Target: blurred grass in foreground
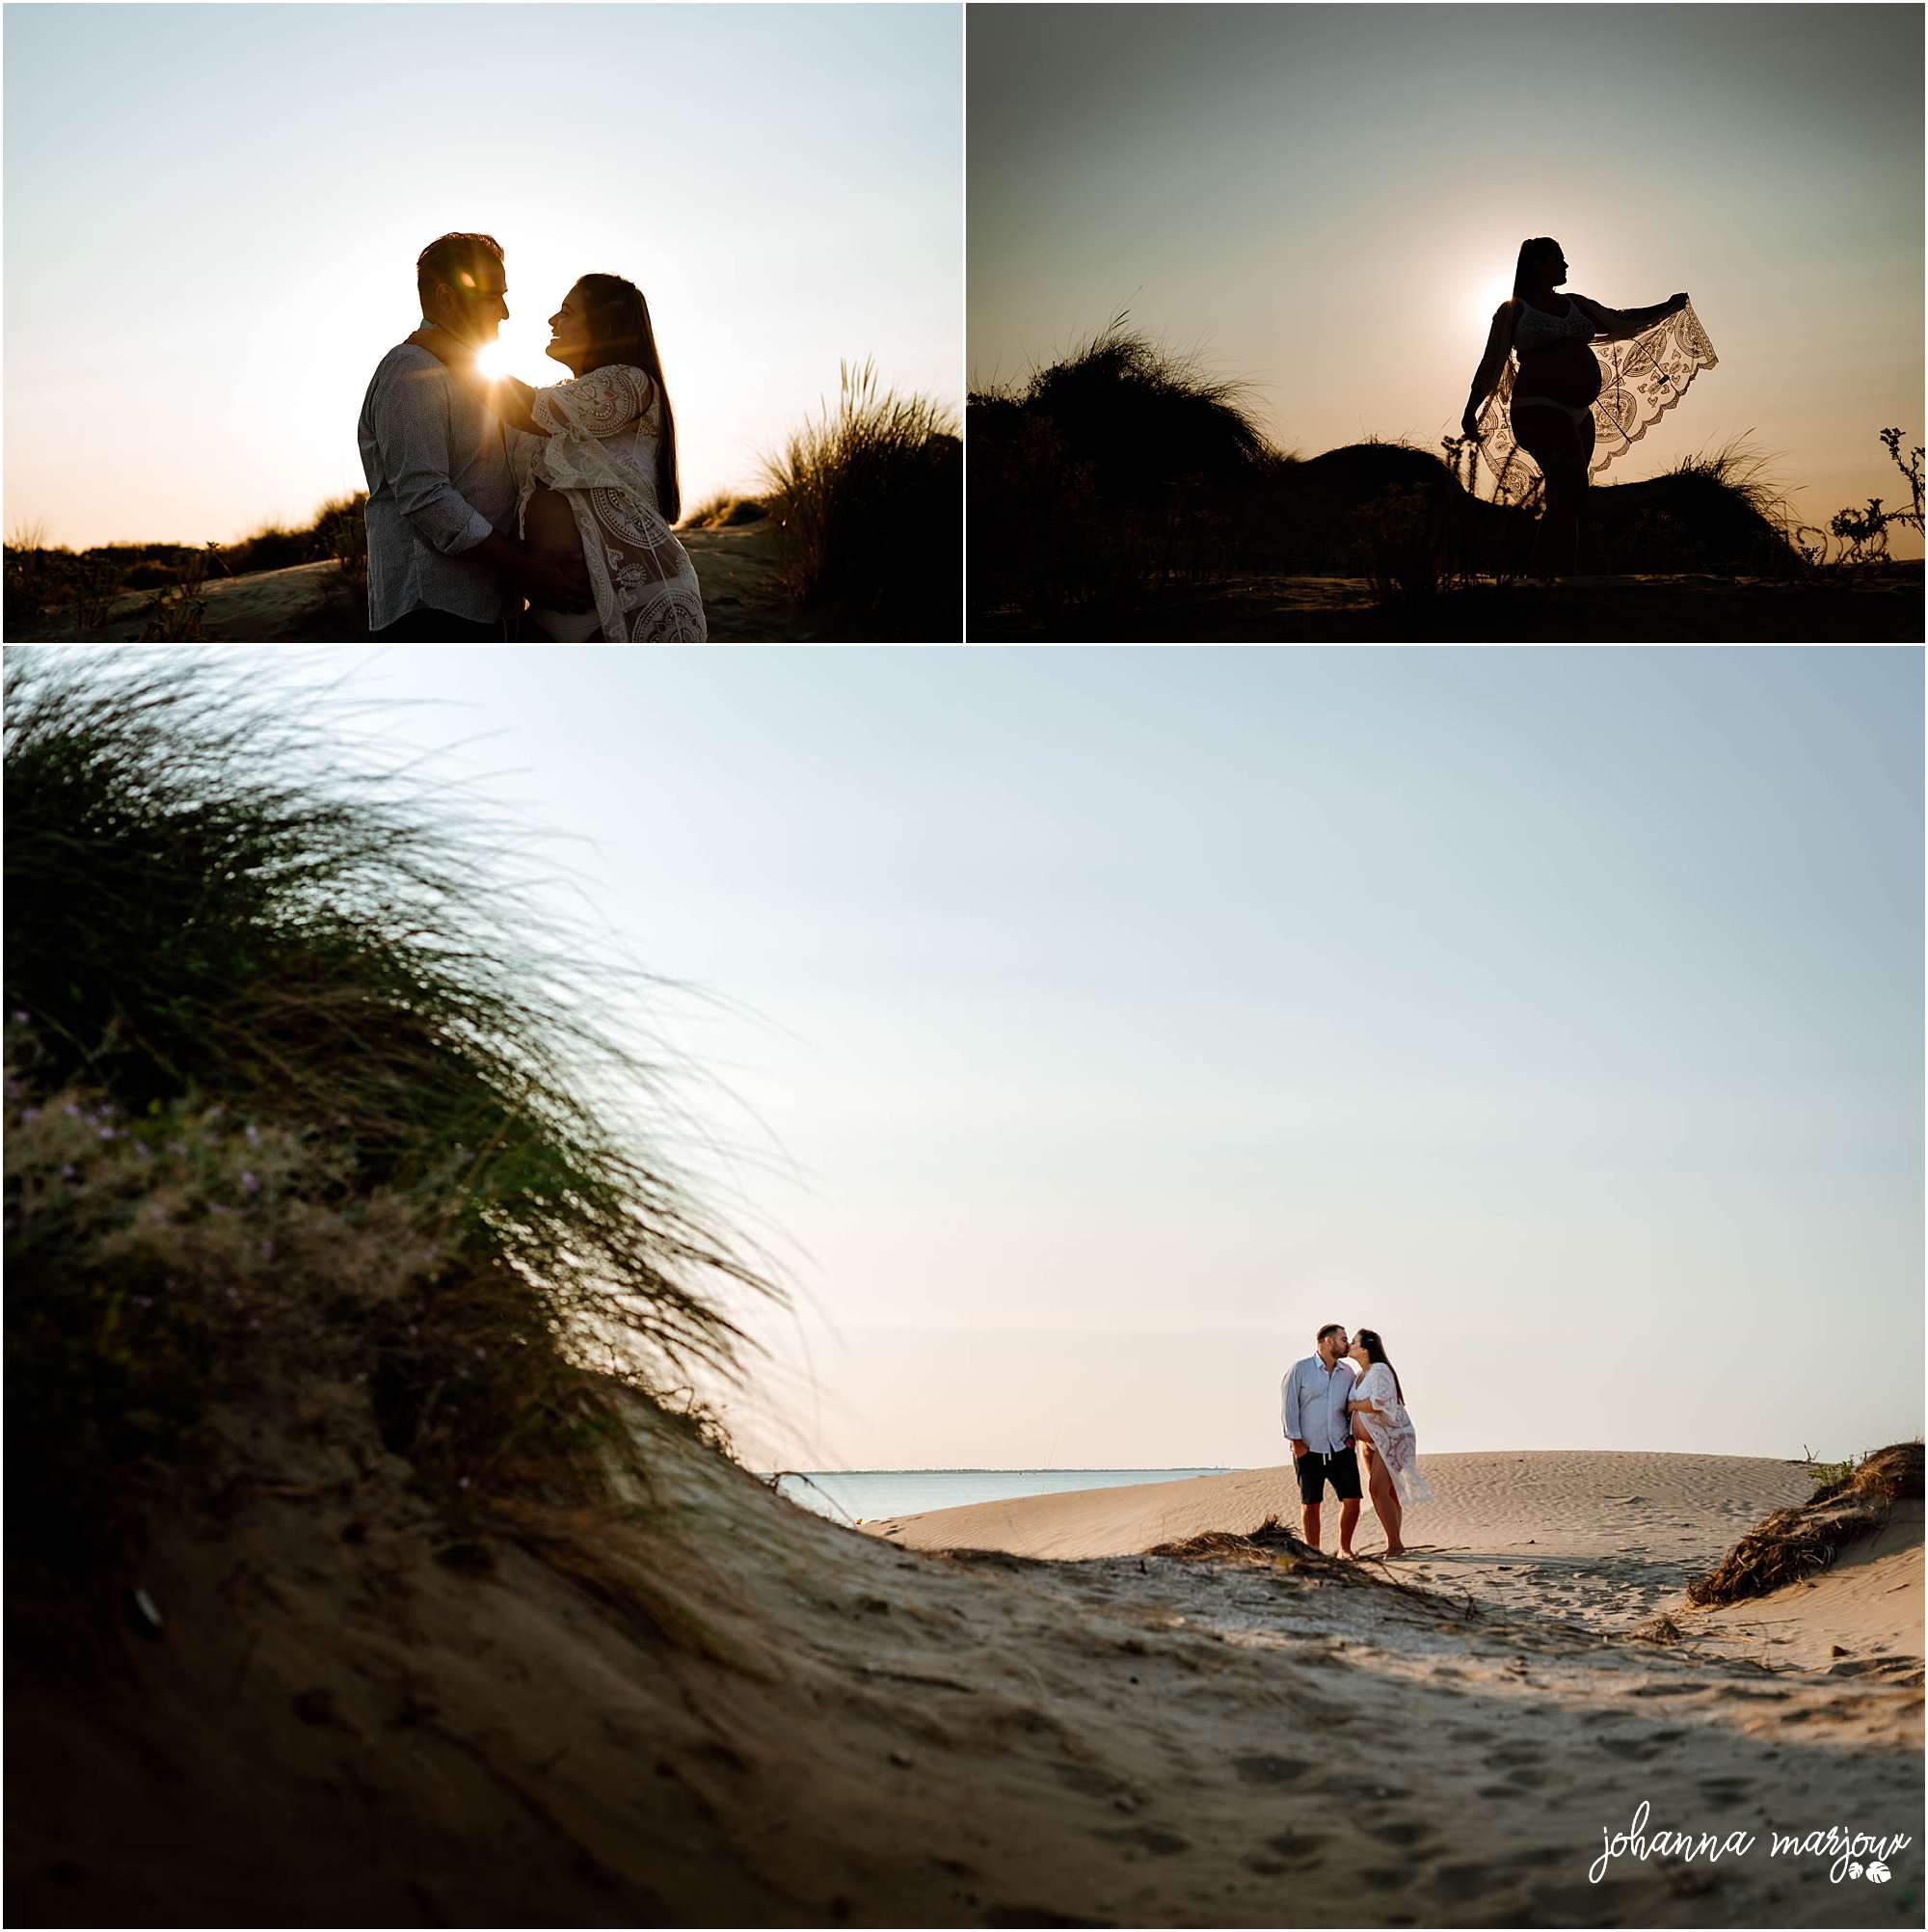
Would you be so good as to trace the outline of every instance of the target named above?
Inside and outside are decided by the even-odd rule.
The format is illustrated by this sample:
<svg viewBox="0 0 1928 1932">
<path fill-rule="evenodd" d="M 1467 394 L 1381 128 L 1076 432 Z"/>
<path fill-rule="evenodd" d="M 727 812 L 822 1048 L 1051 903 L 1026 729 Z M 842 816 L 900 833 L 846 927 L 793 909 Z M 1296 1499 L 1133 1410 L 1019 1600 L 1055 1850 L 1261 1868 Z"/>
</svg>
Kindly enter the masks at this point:
<svg viewBox="0 0 1928 1932">
<path fill-rule="evenodd" d="M 665 1405 L 697 1365 L 733 1377 L 743 1340 L 725 1297 L 777 1293 L 629 1116 L 637 1097 L 661 1099 L 661 1070 L 600 1026 L 626 977 L 559 952 L 552 920 L 507 872 L 528 836 L 398 772 L 366 774 L 331 742 L 331 701 L 252 668 L 246 690 L 217 656 L 12 651 L 6 674 L 7 1402 L 17 1461 L 6 1525 L 10 1555 L 70 1563 L 99 1557 L 134 1532 L 147 1498 L 210 1464 L 220 1404 L 235 1394 L 334 1399 L 370 1421 L 423 1492 L 451 1513 L 601 1499 L 633 1438 L 617 1418 L 623 1388 Z"/>
</svg>

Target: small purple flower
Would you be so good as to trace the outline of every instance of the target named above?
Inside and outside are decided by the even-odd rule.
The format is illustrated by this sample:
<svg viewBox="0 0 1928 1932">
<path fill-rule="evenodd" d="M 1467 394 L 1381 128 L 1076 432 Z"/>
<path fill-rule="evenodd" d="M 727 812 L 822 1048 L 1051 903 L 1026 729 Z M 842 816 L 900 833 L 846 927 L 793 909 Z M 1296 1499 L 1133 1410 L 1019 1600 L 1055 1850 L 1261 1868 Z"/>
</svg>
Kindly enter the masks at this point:
<svg viewBox="0 0 1928 1932">
<path fill-rule="evenodd" d="M 146 1218 L 149 1221 L 156 1223 L 164 1222 L 167 1219 L 166 1209 L 161 1202 L 153 1202 L 148 1205 L 146 1211 Z"/>
<path fill-rule="evenodd" d="M 150 1296 L 137 1295 L 131 1298 L 136 1306 L 144 1308 L 152 1307 L 155 1299 Z"/>
<path fill-rule="evenodd" d="M 258 1128 L 252 1121 L 245 1130 L 245 1136 L 250 1144 L 258 1144 L 260 1138 Z"/>
<path fill-rule="evenodd" d="M 143 1162 L 147 1162 L 152 1159 L 151 1149 L 143 1141 L 136 1141 L 135 1148 L 137 1158 Z"/>
<path fill-rule="evenodd" d="M 488 1350 L 484 1347 L 479 1345 L 475 1347 L 474 1353 L 478 1360 L 487 1360 Z"/>
<path fill-rule="evenodd" d="M 41 1116 L 41 1110 L 36 1106 L 23 1111 L 21 1117 L 23 1124 L 30 1124 L 39 1120 Z"/>
<path fill-rule="evenodd" d="M 276 1246 L 273 1239 L 264 1241 L 262 1248 L 262 1258 L 264 1262 L 272 1263 L 276 1255 Z"/>
<path fill-rule="evenodd" d="M 82 1111 L 76 1103 L 69 1102 L 66 1105 L 64 1112 L 67 1117 L 75 1119 L 82 1118 Z"/>
<path fill-rule="evenodd" d="M 189 1151 L 187 1144 L 177 1140 L 174 1140 L 167 1143 L 168 1151 L 179 1158 L 186 1158 Z"/>
<path fill-rule="evenodd" d="M 14 1023 L 24 1026 L 30 1024 L 30 1014 L 24 1009 L 14 1009 L 12 1016 Z"/>
<path fill-rule="evenodd" d="M 98 1138 L 104 1141 L 112 1141 L 116 1137 L 117 1130 L 110 1126 L 103 1126 L 98 1129 Z"/>
<path fill-rule="evenodd" d="M 79 1176 L 78 1169 L 72 1163 L 63 1165 L 62 1173 L 63 1179 L 71 1182 L 77 1180 Z"/>
<path fill-rule="evenodd" d="M 238 1303 L 241 1298 L 237 1290 L 230 1288 L 227 1291 L 228 1300 L 232 1303 Z"/>
<path fill-rule="evenodd" d="M 256 1194 L 260 1190 L 260 1182 L 252 1170 L 244 1170 L 241 1176 L 242 1185 L 248 1194 Z"/>
</svg>

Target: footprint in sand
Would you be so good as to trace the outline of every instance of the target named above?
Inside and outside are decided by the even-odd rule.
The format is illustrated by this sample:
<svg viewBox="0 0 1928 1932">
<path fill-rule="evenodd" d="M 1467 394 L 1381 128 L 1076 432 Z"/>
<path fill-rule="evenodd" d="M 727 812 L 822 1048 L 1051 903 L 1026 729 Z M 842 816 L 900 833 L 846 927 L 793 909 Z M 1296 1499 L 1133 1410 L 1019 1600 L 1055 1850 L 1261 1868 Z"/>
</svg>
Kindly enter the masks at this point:
<svg viewBox="0 0 1928 1932">
<path fill-rule="evenodd" d="M 1256 1784 L 1284 1784 L 1297 1781 L 1310 1767 L 1305 1761 L 1275 1756 L 1248 1756 L 1232 1759 L 1233 1768 L 1243 1782 Z"/>
<path fill-rule="evenodd" d="M 1253 1869 L 1261 1868 L 1257 1861 L 1266 1856 L 1266 1868 L 1275 1871 L 1313 1864 L 1322 1856 L 1328 1841 L 1325 1835 L 1287 1831 L 1265 1840 L 1261 1848 L 1247 1857 L 1245 1863 Z"/>
<path fill-rule="evenodd" d="M 1427 1838 L 1436 1835 L 1436 1827 L 1423 1821 L 1395 1818 L 1374 1826 L 1374 1836 L 1393 1844 L 1410 1846 Z"/>
<path fill-rule="evenodd" d="M 1156 1856 L 1171 1856 L 1191 1849 L 1191 1841 L 1179 1835 L 1147 1826 L 1110 1829 L 1096 1833 L 1097 1837 L 1140 1848 Z"/>
</svg>

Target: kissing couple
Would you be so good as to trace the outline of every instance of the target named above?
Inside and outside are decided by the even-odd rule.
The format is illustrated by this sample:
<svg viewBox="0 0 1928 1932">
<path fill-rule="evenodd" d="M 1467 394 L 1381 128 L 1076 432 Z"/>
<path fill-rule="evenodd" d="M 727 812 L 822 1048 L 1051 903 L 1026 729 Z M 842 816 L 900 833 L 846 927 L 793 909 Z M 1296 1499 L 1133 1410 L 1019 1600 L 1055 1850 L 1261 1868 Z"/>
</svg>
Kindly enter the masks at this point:
<svg viewBox="0 0 1928 1932">
<path fill-rule="evenodd" d="M 1402 1534 L 1404 1506 L 1433 1501 L 1432 1489 L 1416 1464 L 1416 1435 L 1398 1377 L 1376 1331 L 1364 1328 L 1350 1340 L 1342 1324 L 1326 1324 L 1317 1331 L 1315 1354 L 1295 1363 L 1282 1382 L 1283 1426 L 1299 1489 L 1303 1540 L 1319 1548 L 1323 1496 L 1328 1481 L 1340 1501 L 1339 1550 L 1350 1559 L 1361 1504 L 1360 1459 L 1364 1459 L 1374 1509 L 1386 1539 L 1388 1558 L 1406 1554 Z"/>
<path fill-rule="evenodd" d="M 358 433 L 367 487 L 369 628 L 376 641 L 706 641 L 707 629 L 695 569 L 671 528 L 681 512 L 674 420 L 647 303 L 636 285 L 616 275 L 585 274 L 569 288 L 551 318 L 547 355 L 572 371 L 569 379 L 544 388 L 483 375 L 476 361 L 509 316 L 504 251 L 489 234 L 452 232 L 429 244 L 415 264 L 421 326 L 382 359 L 365 393 Z"/>
</svg>

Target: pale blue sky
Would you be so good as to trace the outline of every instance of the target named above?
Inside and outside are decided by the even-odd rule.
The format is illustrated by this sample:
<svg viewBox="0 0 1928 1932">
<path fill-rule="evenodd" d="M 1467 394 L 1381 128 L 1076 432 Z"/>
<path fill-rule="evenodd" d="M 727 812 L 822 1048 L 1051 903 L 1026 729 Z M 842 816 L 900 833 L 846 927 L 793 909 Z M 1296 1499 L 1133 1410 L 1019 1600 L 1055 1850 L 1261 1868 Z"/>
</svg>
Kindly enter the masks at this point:
<svg viewBox="0 0 1928 1932">
<path fill-rule="evenodd" d="M 582 272 L 626 274 L 648 296 L 678 419 L 684 503 L 756 480 L 761 456 L 838 392 L 839 360 L 874 356 L 881 383 L 957 404 L 962 392 L 961 16 L 954 6 L 9 5 L 5 8 L 6 422 L 8 524 L 43 523 L 47 542 L 231 539 L 278 517 L 305 523 L 325 495 L 362 487 L 355 424 L 373 365 L 417 320 L 413 265 L 427 242 L 452 228 L 491 231 L 508 252 L 510 371 L 539 384 L 567 374 L 543 357 L 547 319 Z"/>
<path fill-rule="evenodd" d="M 1645 306 L 1687 289 L 1720 358 L 1660 426 L 1597 480 L 1633 481 L 1742 437 L 1766 455 L 1799 515 L 1814 524 L 1874 494 L 1906 506 L 1907 489 L 1877 439 L 1891 424 L 1920 443 L 1923 430 L 1923 12 L 1917 5 L 1035 6 L 977 7 L 969 16 L 969 362 L 972 386 L 1017 379 L 1088 337 L 1119 310 L 1178 350 L 1198 349 L 1213 372 L 1249 379 L 1267 431 L 1305 456 L 1374 435 L 1433 448 L 1458 426 L 1495 305 L 1508 294 L 1520 240 L 1544 233 L 1564 243 L 1574 289 L 1618 307 Z M 1895 554 L 1920 556 L 1919 537 L 1896 531 Z"/>
<path fill-rule="evenodd" d="M 1922 1427 L 1922 656 L 1913 651 L 1376 650 L 480 652 L 395 650 L 355 660 L 351 696 L 445 700 L 383 725 L 422 746 L 485 736 L 444 764 L 561 835 L 591 903 L 644 963 L 733 1004 L 672 1003 L 669 1033 L 735 1092 L 686 1095 L 717 1136 L 749 1153 L 730 1179 L 804 1292 L 806 1324 L 760 1318 L 785 1425 L 739 1410 L 747 1449 L 788 1466 L 1249 1464 L 1277 1457 L 1277 1377 L 1327 1319 L 1379 1328 L 1410 1394 L 1424 1450 L 1585 1447 L 1839 1456 Z"/>
</svg>

